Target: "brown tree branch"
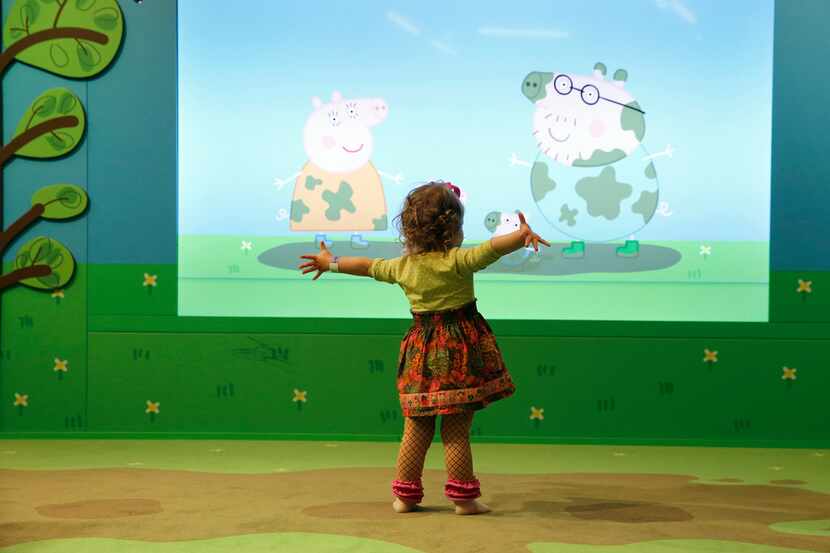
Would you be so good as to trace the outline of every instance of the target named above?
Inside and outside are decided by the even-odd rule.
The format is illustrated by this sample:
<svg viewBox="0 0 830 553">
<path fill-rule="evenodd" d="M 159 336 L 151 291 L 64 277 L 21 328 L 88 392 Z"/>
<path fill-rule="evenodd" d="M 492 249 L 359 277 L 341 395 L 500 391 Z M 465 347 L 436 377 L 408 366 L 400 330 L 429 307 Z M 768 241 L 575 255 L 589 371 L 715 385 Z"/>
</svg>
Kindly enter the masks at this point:
<svg viewBox="0 0 830 553">
<path fill-rule="evenodd" d="M 17 136 L 0 150 L 0 167 L 19 150 L 32 141 L 42 135 L 61 128 L 74 127 L 78 125 L 80 120 L 75 116 L 61 116 L 44 122 L 34 126 Z"/>
<path fill-rule="evenodd" d="M 40 218 L 45 209 L 45 205 L 38 203 L 16 220 L 7 230 L 0 232 L 0 259 L 11 241 L 39 218 Z"/>
<path fill-rule="evenodd" d="M 77 27 L 63 27 L 59 28 L 53 28 L 33 33 L 12 44 L 4 51 L 0 55 L 0 77 L 17 55 L 33 45 L 50 40 L 65 38 L 83 39 L 103 45 L 109 43 L 109 38 L 105 34 L 88 29 Z"/>
<path fill-rule="evenodd" d="M 68 2 L 68 0 L 64 0 L 64 2 L 59 1 L 61 0 L 56 0 L 59 6 L 59 8 L 54 19 L 53 24 L 53 28 L 56 28 L 61 15 L 65 7 Z"/>
<path fill-rule="evenodd" d="M 52 273 L 52 269 L 47 265 L 35 265 L 29 267 L 21 268 L 0 277 L 0 291 L 1 291 L 25 279 L 42 276 L 46 276 Z"/>
</svg>

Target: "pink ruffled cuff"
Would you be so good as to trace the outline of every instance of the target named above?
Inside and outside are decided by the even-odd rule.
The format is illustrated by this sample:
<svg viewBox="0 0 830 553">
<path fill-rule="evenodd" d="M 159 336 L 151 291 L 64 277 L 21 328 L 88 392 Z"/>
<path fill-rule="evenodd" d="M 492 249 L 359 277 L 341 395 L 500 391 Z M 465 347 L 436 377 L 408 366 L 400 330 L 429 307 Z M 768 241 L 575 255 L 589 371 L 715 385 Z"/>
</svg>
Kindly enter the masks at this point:
<svg viewBox="0 0 830 553">
<path fill-rule="evenodd" d="M 480 482 L 476 479 L 469 481 L 461 481 L 453 479 L 449 479 L 445 486 L 445 495 L 452 500 L 472 500 L 481 496 L 480 487 Z"/>
<path fill-rule="evenodd" d="M 423 491 L 422 482 L 419 478 L 418 480 L 412 481 L 393 480 L 392 485 L 393 494 L 402 500 L 408 503 L 419 503 L 423 498 Z"/>
</svg>

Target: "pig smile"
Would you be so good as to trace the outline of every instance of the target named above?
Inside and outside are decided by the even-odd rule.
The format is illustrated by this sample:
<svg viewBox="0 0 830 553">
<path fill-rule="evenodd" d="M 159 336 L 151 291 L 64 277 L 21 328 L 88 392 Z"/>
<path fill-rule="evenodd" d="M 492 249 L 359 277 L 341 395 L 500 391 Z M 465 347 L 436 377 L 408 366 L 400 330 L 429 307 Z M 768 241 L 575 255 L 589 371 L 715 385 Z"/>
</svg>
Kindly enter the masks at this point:
<svg viewBox="0 0 830 553">
<path fill-rule="evenodd" d="M 357 149 L 351 150 L 345 146 L 342 146 L 342 149 L 349 153 L 356 153 L 362 150 L 364 144 L 361 144 Z"/>
<path fill-rule="evenodd" d="M 548 128 L 548 134 L 552 140 L 553 140 L 560 143 L 564 142 L 568 140 L 570 136 L 570 134 L 561 139 L 557 138 L 553 133 L 551 128 Z"/>
</svg>

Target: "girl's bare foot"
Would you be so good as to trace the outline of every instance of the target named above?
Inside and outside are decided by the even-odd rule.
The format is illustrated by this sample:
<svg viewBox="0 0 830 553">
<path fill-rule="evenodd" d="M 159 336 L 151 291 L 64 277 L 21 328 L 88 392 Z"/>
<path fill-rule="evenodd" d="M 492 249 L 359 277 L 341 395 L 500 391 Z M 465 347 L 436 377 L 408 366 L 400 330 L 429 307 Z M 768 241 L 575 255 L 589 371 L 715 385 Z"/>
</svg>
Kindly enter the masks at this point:
<svg viewBox="0 0 830 553">
<path fill-rule="evenodd" d="M 490 509 L 487 505 L 476 500 L 469 501 L 456 501 L 455 513 L 459 515 L 465 515 L 480 514 L 490 512 Z"/>
<path fill-rule="evenodd" d="M 403 513 L 412 511 L 417 510 L 417 505 L 413 503 L 407 503 L 398 498 L 397 497 L 393 503 L 393 509 L 398 513 Z"/>
</svg>

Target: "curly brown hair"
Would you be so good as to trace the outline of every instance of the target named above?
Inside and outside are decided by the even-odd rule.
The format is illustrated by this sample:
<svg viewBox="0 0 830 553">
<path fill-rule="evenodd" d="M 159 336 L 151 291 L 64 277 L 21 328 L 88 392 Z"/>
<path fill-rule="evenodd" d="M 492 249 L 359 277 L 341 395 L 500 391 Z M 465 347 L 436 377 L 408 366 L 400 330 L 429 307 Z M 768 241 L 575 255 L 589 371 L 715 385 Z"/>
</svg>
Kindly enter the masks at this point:
<svg viewBox="0 0 830 553">
<path fill-rule="evenodd" d="M 410 191 L 404 201 L 401 212 L 395 217 L 395 224 L 408 255 L 437 251 L 445 252 L 455 246 L 461 236 L 464 212 L 464 208 L 457 194 L 444 182 L 431 181 Z"/>
</svg>

